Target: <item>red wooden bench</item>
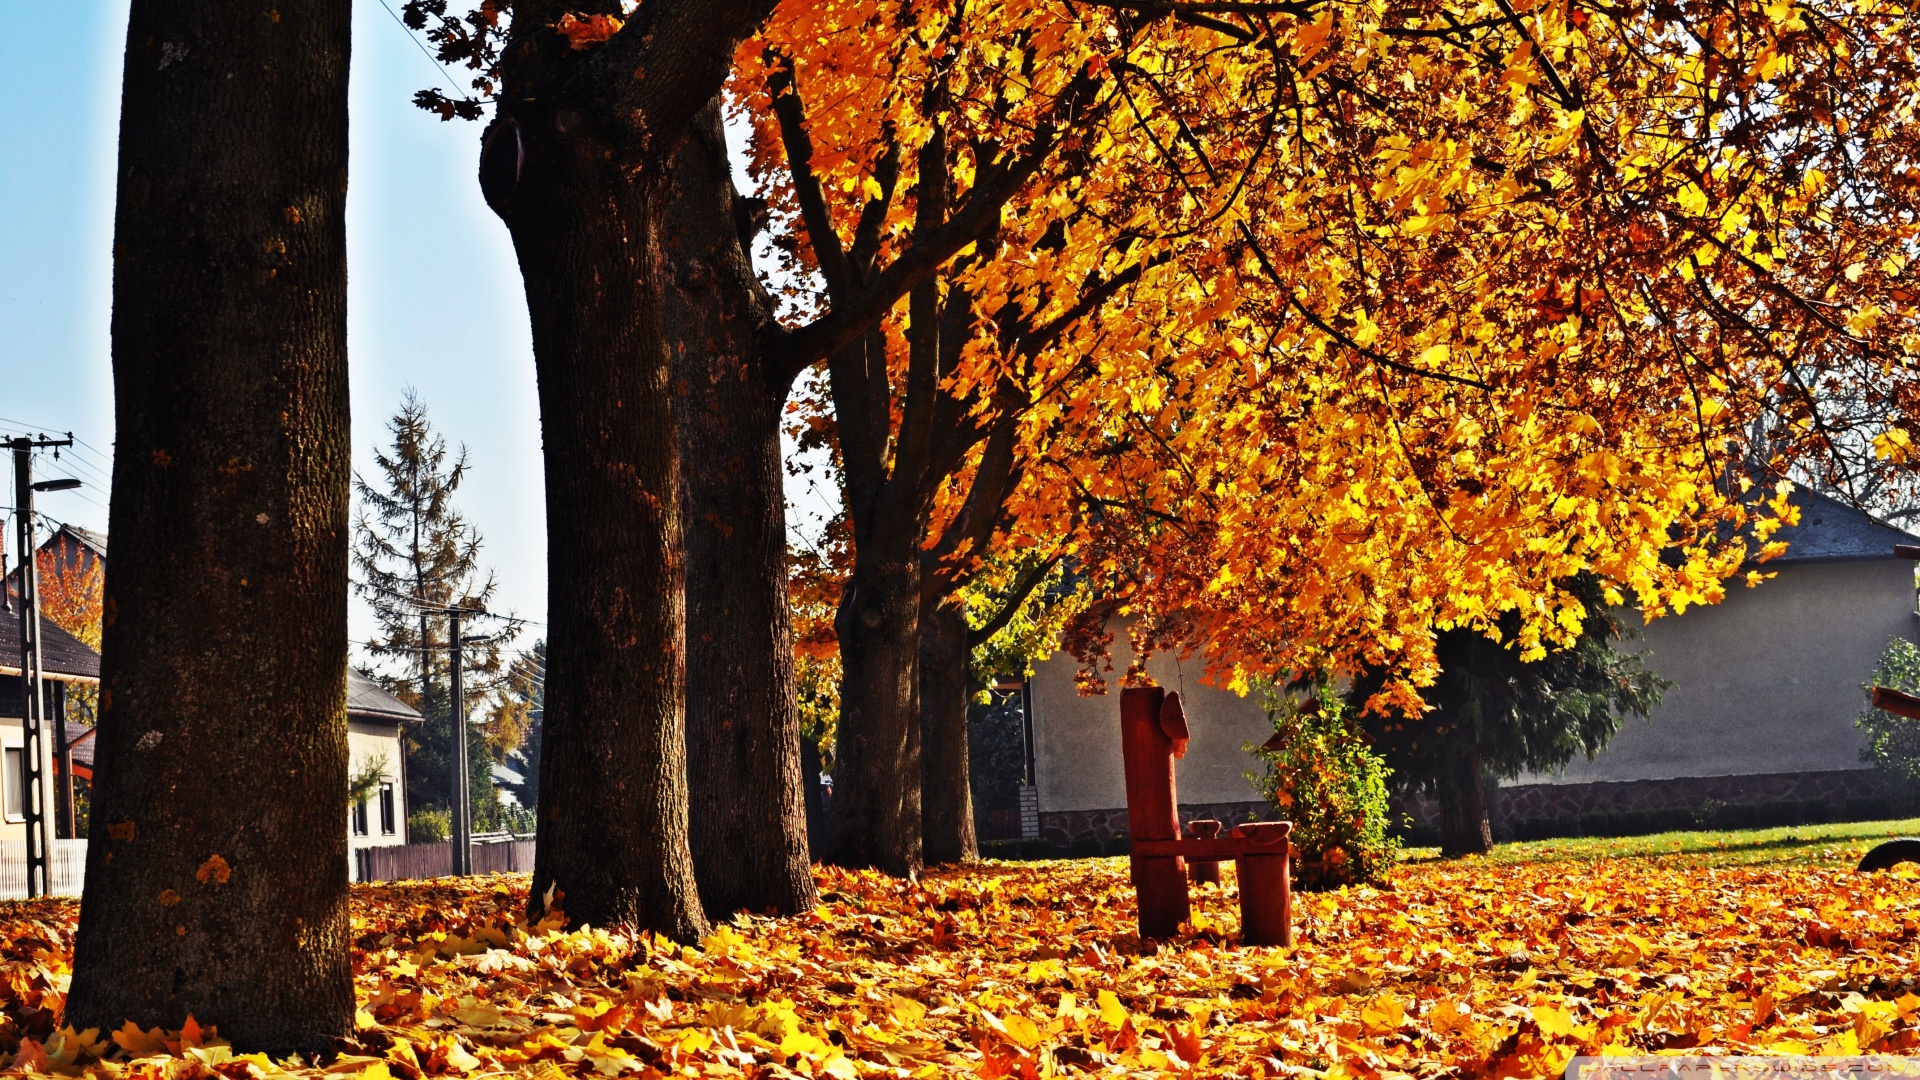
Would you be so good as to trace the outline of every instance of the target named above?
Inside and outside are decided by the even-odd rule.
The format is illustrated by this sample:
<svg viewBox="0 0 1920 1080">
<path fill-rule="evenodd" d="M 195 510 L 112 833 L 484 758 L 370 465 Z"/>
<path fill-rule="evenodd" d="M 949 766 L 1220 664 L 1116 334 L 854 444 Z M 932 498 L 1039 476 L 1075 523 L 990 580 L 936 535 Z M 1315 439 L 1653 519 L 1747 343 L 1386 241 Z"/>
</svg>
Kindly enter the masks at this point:
<svg viewBox="0 0 1920 1080">
<path fill-rule="evenodd" d="M 1122 744 L 1129 819 L 1131 876 L 1138 902 L 1139 934 L 1143 940 L 1171 937 L 1190 916 L 1189 863 L 1195 880 L 1218 880 L 1218 861 L 1236 860 L 1244 943 L 1251 945 L 1292 945 L 1289 866 L 1291 822 L 1261 822 L 1238 825 L 1224 836 L 1219 821 L 1191 822 L 1192 835 L 1181 835 L 1174 761 L 1184 755 L 1190 734 L 1179 695 L 1157 687 L 1127 687 L 1121 691 Z"/>
</svg>

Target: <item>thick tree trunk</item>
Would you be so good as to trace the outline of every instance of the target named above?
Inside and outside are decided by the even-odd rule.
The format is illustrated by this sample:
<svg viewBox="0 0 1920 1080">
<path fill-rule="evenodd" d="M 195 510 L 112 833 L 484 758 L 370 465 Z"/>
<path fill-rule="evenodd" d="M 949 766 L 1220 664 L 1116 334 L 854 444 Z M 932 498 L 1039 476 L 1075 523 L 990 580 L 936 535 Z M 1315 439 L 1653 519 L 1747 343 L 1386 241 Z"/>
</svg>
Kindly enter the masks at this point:
<svg viewBox="0 0 1920 1080">
<path fill-rule="evenodd" d="M 1492 847 L 1491 829 L 1484 790 L 1482 761 L 1477 748 L 1470 745 L 1448 749 L 1448 768 L 1435 788 L 1440 810 L 1441 856 L 1451 858 L 1490 852 Z"/>
<path fill-rule="evenodd" d="M 847 867 L 873 867 L 897 876 L 913 876 L 922 868 L 922 836 L 920 719 L 915 690 L 919 639 L 920 578 L 917 544 L 886 543 L 870 536 L 856 545 L 856 562 L 835 617 L 843 670 L 834 770 L 833 861 Z"/>
<path fill-rule="evenodd" d="M 557 905 L 573 924 L 624 924 L 691 941 L 705 932 L 688 845 L 683 703 L 684 667 L 681 525 L 677 493 L 678 460 L 657 258 L 669 186 L 663 162 L 630 151 L 582 117 L 563 111 L 496 124 L 482 160 L 483 184 L 502 154 L 514 153 L 518 176 L 510 190 L 496 183 L 489 195 L 510 227 L 527 293 L 543 420 L 549 555 L 549 639 L 537 856 L 529 907 L 537 914 Z"/>
<path fill-rule="evenodd" d="M 686 724 L 690 843 L 702 904 L 715 919 L 742 910 L 788 914 L 809 910 L 818 902 L 809 863 L 788 599 L 780 418 L 789 381 L 766 370 L 763 341 L 774 328 L 769 306 L 743 249 L 742 222 L 748 215 L 730 180 L 718 97 L 698 116 L 676 159 L 673 198 L 663 241 L 670 270 L 664 304 L 677 398 L 686 571 L 687 645 Z"/>
<path fill-rule="evenodd" d="M 125 60 L 116 217 L 113 322 L 116 448 L 109 524 L 116 541 L 106 580 L 106 616 L 93 830 L 66 1022 L 77 1028 L 180 1027 L 190 1014 L 246 1050 L 315 1050 L 354 1030 L 347 901 L 347 742 L 345 698 L 349 454 L 345 232 L 349 4 L 283 0 L 275 10 L 230 0 L 193 4 L 133 0 Z"/>
<path fill-rule="evenodd" d="M 669 164 L 700 113 L 721 90 L 736 46 L 770 12 L 773 0 L 651 0 L 632 11 L 611 0 L 593 0 L 588 13 L 627 14 L 623 28 L 603 43 L 571 41 L 553 28 L 577 7 L 569 0 L 519 0 L 501 60 L 499 108 L 483 142 L 479 174 L 482 192 L 513 235 L 528 300 L 544 430 L 550 608 L 537 858 L 529 908 L 537 914 L 556 904 L 576 923 L 624 924 L 689 940 L 705 931 L 687 837 L 684 591 L 677 438 L 662 298 L 661 227 L 672 193 Z"/>
<path fill-rule="evenodd" d="M 971 628 L 957 602 L 950 600 L 923 614 L 918 669 L 918 688 L 923 744 L 923 838 L 925 859 L 930 865 L 977 861 L 979 854 L 971 794 L 968 734 L 968 707 L 973 688 L 969 674 Z"/>
</svg>

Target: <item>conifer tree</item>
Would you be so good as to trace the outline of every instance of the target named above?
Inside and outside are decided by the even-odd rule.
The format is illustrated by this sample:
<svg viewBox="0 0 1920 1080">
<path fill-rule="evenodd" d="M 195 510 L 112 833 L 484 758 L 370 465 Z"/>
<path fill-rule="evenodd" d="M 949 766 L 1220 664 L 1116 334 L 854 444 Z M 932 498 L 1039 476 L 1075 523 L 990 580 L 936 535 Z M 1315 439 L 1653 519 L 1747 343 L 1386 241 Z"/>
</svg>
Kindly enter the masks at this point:
<svg viewBox="0 0 1920 1080">
<path fill-rule="evenodd" d="M 354 485 L 358 501 L 352 557 L 356 591 L 371 609 L 381 629 L 364 646 L 374 660 L 392 662 L 392 669 L 375 675 L 389 691 L 423 714 L 425 722 L 403 728 L 408 791 L 415 808 L 450 808 L 453 723 L 451 712 L 448 622 L 443 612 L 450 607 L 485 610 L 498 588 L 494 574 L 480 565 L 483 537 L 454 507 L 454 497 L 468 470 L 467 448 L 452 449 L 434 429 L 417 394 L 409 388 L 388 426 L 392 442 L 375 453 L 376 481 L 356 473 Z M 505 651 L 518 627 L 511 619 L 503 626 L 488 626 L 485 639 L 464 650 L 463 676 L 470 717 L 476 714 L 483 698 L 500 689 L 504 681 Z M 476 831 L 497 827 L 499 814 L 490 773 L 497 756 L 484 729 L 467 726 L 471 803 Z"/>
<path fill-rule="evenodd" d="M 1438 633 L 1439 680 L 1421 692 L 1430 711 L 1414 718 L 1395 712 L 1368 715 L 1363 721 L 1374 748 L 1392 769 L 1390 784 L 1398 793 L 1429 792 L 1440 804 L 1442 855 L 1448 857 L 1487 852 L 1493 844 L 1483 784 L 1488 776 L 1511 780 L 1524 772 L 1558 770 L 1582 752 L 1590 758 L 1608 743 L 1626 712 L 1645 718 L 1671 684 L 1643 666 L 1643 653 L 1617 651 L 1614 643 L 1637 636 L 1608 604 L 1596 577 L 1580 574 L 1568 590 L 1586 606 L 1585 622 L 1577 641 L 1529 663 L 1516 646 L 1517 615 L 1503 620 L 1504 642 L 1463 627 Z M 1382 689 L 1383 677 L 1376 672 L 1355 680 L 1346 700 L 1358 709 Z"/>
</svg>

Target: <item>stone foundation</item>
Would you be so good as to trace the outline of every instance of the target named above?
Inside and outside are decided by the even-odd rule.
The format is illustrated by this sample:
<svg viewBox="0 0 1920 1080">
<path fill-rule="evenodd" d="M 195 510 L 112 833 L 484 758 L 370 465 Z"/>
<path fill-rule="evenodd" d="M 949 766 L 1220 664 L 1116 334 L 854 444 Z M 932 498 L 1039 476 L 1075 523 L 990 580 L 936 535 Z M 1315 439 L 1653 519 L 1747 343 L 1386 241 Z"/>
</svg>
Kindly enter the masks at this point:
<svg viewBox="0 0 1920 1080">
<path fill-rule="evenodd" d="M 1875 769 L 1566 784 L 1526 784 L 1500 788 L 1487 802 L 1496 839 L 1542 839 L 1556 837 L 1628 835 L 1707 828 L 1751 828 L 1876 819 L 1909 814 L 1916 808 L 1913 787 L 1898 777 Z M 1395 812 L 1413 819 L 1407 838 L 1414 843 L 1434 842 L 1439 807 L 1429 796 L 1395 801 Z"/>
<path fill-rule="evenodd" d="M 1621 836 L 1705 828 L 1752 828 L 1890 818 L 1920 812 L 1912 785 L 1880 770 L 1855 770 L 1572 784 L 1529 784 L 1500 788 L 1488 801 L 1496 839 L 1517 840 L 1583 836 Z M 1128 852 L 1128 811 L 1116 809 L 1041 812 L 1039 839 L 982 845 L 987 857 L 1055 858 L 1122 855 Z M 1230 826 L 1246 821 L 1278 819 L 1272 807 L 1263 802 L 1180 805 L 1181 823 L 1208 817 Z M 1416 845 L 1436 843 L 1437 805 L 1430 797 L 1394 800 L 1394 816 L 1412 818 L 1404 838 Z"/>
<path fill-rule="evenodd" d="M 1127 854 L 1128 850 L 1128 814 L 1125 808 L 1094 810 L 1041 812 L 1039 838 L 1019 845 L 1022 857 L 1080 857 Z M 1276 819 L 1270 806 L 1262 801 L 1215 804 L 1182 804 L 1179 809 L 1182 825 L 1196 819 L 1218 820 L 1228 827 L 1247 821 Z"/>
</svg>

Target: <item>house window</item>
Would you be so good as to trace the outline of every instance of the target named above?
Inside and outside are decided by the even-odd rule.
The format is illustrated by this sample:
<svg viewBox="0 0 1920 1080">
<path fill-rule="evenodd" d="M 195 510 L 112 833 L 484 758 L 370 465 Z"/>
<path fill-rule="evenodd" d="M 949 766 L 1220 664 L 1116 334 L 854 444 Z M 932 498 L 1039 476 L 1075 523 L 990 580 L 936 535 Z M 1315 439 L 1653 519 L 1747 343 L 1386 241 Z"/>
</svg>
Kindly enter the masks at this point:
<svg viewBox="0 0 1920 1080">
<path fill-rule="evenodd" d="M 380 830 L 383 835 L 394 835 L 397 827 L 394 785 L 390 782 L 382 782 L 379 789 L 379 806 Z"/>
<path fill-rule="evenodd" d="M 355 802 L 352 810 L 351 829 L 353 836 L 367 836 L 369 831 L 369 811 L 368 800 L 364 797 Z"/>
<path fill-rule="evenodd" d="M 0 788 L 4 789 L 4 812 L 8 821 L 21 821 L 26 817 L 23 796 L 25 789 L 24 764 L 24 751 L 20 748 L 7 748 L 4 754 L 4 776 L 0 776 Z"/>
</svg>

